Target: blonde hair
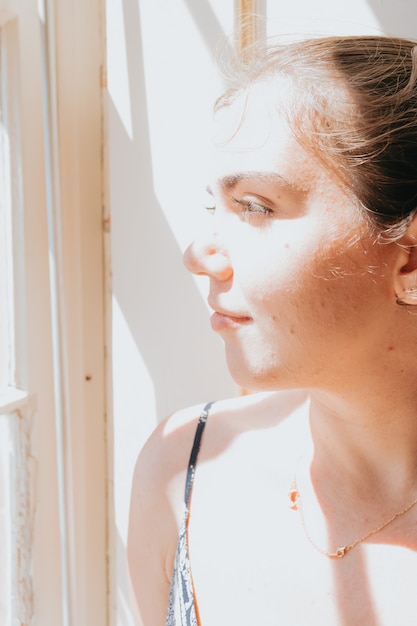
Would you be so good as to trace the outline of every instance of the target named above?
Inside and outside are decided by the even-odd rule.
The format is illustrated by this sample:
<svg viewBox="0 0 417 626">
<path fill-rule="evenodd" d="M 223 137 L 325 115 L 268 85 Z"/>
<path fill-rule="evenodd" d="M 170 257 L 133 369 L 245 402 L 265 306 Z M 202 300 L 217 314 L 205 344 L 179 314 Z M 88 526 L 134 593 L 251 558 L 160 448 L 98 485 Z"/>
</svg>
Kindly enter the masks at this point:
<svg viewBox="0 0 417 626">
<path fill-rule="evenodd" d="M 293 96 L 290 109 L 285 112 L 297 139 L 339 177 L 342 182 L 356 197 L 372 223 L 385 238 L 394 239 L 401 235 L 417 211 L 417 53 L 416 42 L 399 38 L 376 36 L 352 36 L 311 39 L 289 44 L 256 49 L 245 55 L 245 62 L 237 65 L 229 78 L 227 89 L 216 104 L 216 109 L 230 105 L 238 95 L 255 83 L 268 82 L 284 77 L 290 80 Z"/>
</svg>

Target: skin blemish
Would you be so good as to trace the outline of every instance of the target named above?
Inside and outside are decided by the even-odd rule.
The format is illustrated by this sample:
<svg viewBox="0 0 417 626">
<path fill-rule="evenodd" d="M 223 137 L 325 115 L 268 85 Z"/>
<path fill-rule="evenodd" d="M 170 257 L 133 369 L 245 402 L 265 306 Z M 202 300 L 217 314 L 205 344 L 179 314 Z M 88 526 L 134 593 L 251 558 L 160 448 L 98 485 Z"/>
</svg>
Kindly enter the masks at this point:
<svg viewBox="0 0 417 626">
<path fill-rule="evenodd" d="M 394 346 L 389 345 L 387 350 L 390 351 L 394 351 L 395 347 L 394 349 Z"/>
</svg>

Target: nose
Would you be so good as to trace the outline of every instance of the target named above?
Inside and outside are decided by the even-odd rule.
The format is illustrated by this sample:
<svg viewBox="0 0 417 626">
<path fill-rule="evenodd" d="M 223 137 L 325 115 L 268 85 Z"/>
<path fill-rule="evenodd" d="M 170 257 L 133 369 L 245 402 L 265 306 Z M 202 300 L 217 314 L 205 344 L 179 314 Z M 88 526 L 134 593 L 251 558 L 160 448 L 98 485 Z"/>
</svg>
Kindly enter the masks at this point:
<svg viewBox="0 0 417 626">
<path fill-rule="evenodd" d="M 231 279 L 233 275 L 233 271 L 229 257 L 227 253 L 213 237 L 212 241 L 205 240 L 202 238 L 195 239 L 188 248 L 184 251 L 183 259 L 185 267 L 191 272 L 198 275 L 206 275 L 212 278 L 223 281 L 227 281 Z"/>
</svg>

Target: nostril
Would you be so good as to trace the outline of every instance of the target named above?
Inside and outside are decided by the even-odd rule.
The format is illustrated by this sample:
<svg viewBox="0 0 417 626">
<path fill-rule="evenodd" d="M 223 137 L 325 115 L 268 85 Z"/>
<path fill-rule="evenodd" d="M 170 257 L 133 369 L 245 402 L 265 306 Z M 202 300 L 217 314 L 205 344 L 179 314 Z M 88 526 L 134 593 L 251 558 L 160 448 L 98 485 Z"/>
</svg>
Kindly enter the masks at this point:
<svg viewBox="0 0 417 626">
<path fill-rule="evenodd" d="M 206 257 L 205 268 L 204 273 L 212 277 L 222 281 L 227 281 L 231 279 L 233 275 L 233 271 L 228 256 L 221 252 L 213 252 Z"/>
</svg>

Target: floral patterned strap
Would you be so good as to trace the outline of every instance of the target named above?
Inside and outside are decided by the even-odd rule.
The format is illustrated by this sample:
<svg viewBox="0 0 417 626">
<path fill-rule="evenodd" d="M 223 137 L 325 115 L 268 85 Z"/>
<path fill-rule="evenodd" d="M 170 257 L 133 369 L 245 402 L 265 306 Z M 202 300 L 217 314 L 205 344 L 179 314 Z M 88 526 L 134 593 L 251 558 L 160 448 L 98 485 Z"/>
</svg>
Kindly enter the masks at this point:
<svg viewBox="0 0 417 626">
<path fill-rule="evenodd" d="M 198 626 L 194 596 L 193 584 L 189 559 L 187 530 L 189 515 L 189 507 L 198 456 L 200 450 L 202 437 L 210 410 L 213 402 L 209 402 L 204 408 L 200 415 L 193 444 L 187 471 L 184 502 L 184 513 L 182 522 L 180 527 L 172 577 L 169 593 L 168 608 L 165 626 Z"/>
</svg>

